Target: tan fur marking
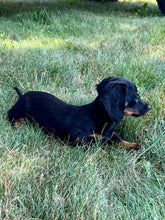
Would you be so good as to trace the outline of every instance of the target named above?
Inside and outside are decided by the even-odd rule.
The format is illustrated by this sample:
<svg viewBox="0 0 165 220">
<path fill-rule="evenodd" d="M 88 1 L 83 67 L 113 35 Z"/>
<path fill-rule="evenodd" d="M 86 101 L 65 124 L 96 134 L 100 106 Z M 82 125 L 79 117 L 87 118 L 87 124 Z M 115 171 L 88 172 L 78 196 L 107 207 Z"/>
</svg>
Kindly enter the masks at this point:
<svg viewBox="0 0 165 220">
<path fill-rule="evenodd" d="M 93 133 L 95 134 L 91 134 L 90 137 L 96 138 L 97 141 L 99 139 L 101 135 L 97 133 Z"/>
<path fill-rule="evenodd" d="M 127 116 L 132 116 L 134 114 L 139 114 L 139 112 L 138 111 L 134 111 L 130 109 L 125 109 L 124 111 L 124 115 Z"/>
<path fill-rule="evenodd" d="M 13 123 L 14 127 L 19 128 L 22 124 L 23 121 L 24 123 L 25 119 L 26 118 L 22 118 L 18 119 L 15 119 Z"/>
<path fill-rule="evenodd" d="M 125 147 L 126 147 L 127 150 L 133 150 L 131 149 L 136 150 L 137 150 L 141 148 L 142 146 L 142 144 L 140 143 L 133 143 L 125 141 L 121 141 L 123 142 L 119 142 L 119 144 Z"/>
</svg>

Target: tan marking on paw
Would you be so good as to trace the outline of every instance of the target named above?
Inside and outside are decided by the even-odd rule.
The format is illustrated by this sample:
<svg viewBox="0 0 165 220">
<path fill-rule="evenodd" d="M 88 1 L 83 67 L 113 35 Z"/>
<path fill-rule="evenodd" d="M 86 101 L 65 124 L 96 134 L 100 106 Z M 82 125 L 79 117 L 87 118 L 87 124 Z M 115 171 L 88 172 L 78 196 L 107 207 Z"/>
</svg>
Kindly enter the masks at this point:
<svg viewBox="0 0 165 220">
<path fill-rule="evenodd" d="M 142 144 L 140 143 L 133 143 L 125 141 L 121 141 L 123 142 L 118 143 L 124 146 L 124 148 L 125 146 L 127 150 L 137 150 L 141 148 L 142 146 Z"/>
<path fill-rule="evenodd" d="M 14 119 L 13 124 L 14 127 L 19 128 L 25 120 L 25 118 L 21 118 L 19 119 Z"/>
</svg>

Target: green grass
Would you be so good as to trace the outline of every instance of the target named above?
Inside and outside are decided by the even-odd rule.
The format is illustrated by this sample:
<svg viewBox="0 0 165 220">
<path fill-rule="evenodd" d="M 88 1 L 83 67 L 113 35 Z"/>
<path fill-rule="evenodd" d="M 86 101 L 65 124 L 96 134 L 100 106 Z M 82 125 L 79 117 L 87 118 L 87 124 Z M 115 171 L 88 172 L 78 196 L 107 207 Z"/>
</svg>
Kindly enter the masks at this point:
<svg viewBox="0 0 165 220">
<path fill-rule="evenodd" d="M 101 3 L 90 1 L 62 1 L 46 2 L 45 4 L 16 2 L 1 3 L 0 8 L 0 219 L 127 219 L 143 220 L 150 219 L 165 219 L 165 126 L 165 19 L 161 14 L 155 0 L 149 0 L 136 2 L 131 0 L 112 3 Z M 152 109 L 146 116 L 139 118 L 126 117 L 119 125 L 117 129 L 119 135 L 130 141 L 143 142 L 143 148 L 137 152 L 129 152 L 115 145 L 106 146 L 107 157 L 100 154 L 101 145 L 98 143 L 94 152 L 90 149 L 84 153 L 83 147 L 73 147 L 51 135 L 47 135 L 37 126 L 27 124 L 18 129 L 12 129 L 7 119 L 7 112 L 18 98 L 12 87 L 17 86 L 24 91 L 33 90 L 39 90 L 51 93 L 72 104 L 85 104 L 93 100 L 97 96 L 95 85 L 104 78 L 112 75 L 127 78 L 135 82 L 142 98 L 149 103 Z"/>
</svg>

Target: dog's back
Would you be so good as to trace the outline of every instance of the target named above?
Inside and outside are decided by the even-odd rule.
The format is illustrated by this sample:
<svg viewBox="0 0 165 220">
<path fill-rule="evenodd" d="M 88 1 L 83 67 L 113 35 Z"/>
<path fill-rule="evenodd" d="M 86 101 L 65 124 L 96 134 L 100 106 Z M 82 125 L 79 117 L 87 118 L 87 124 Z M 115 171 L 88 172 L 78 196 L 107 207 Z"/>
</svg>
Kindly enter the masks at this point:
<svg viewBox="0 0 165 220">
<path fill-rule="evenodd" d="M 49 131 L 53 131 L 56 135 L 61 136 L 65 133 L 65 129 L 64 129 L 67 123 L 67 122 L 66 118 L 70 118 L 73 113 L 78 109 L 78 106 L 69 105 L 56 97 L 50 94 L 43 92 L 35 91 L 31 91 L 24 94 L 24 96 L 21 92 L 19 95 L 20 96 L 17 102 L 16 103 L 8 113 L 9 119 L 11 122 L 15 119 L 16 120 L 27 118 L 31 121 L 34 121 L 38 123 L 40 127 L 43 127 Z"/>
</svg>

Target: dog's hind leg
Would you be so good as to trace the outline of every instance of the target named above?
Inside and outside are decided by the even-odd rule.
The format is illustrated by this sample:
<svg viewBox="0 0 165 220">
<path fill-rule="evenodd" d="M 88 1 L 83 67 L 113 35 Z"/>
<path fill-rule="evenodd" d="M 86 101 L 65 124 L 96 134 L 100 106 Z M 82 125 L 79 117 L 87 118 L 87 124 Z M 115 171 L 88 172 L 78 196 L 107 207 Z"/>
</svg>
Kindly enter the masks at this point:
<svg viewBox="0 0 165 220">
<path fill-rule="evenodd" d="M 16 127 L 20 127 L 23 121 L 25 121 L 26 115 L 26 111 L 25 104 L 24 100 L 19 99 L 15 105 L 8 111 L 8 116 L 10 123 L 11 121 L 12 126 L 18 128 Z"/>
</svg>

